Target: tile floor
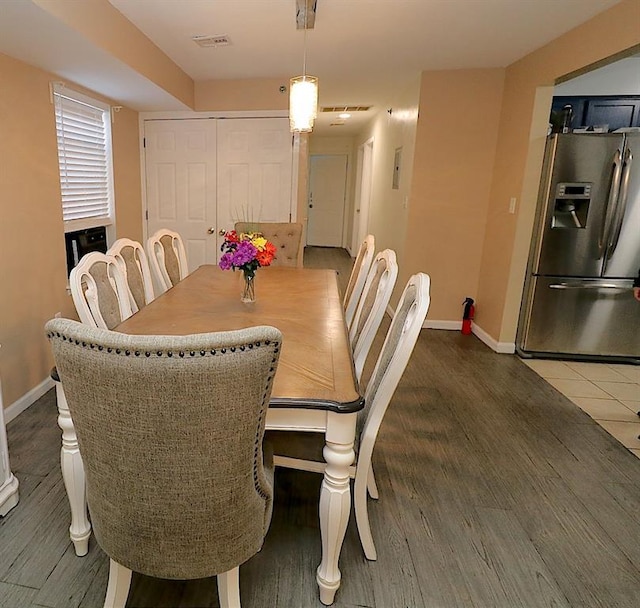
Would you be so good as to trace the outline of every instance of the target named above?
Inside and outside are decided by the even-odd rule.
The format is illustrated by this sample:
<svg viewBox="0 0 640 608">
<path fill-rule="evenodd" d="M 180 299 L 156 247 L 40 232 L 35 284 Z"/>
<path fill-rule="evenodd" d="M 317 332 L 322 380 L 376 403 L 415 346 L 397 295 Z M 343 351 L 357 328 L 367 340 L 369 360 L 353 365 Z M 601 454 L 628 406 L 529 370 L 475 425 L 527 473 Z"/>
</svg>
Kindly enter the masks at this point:
<svg viewBox="0 0 640 608">
<path fill-rule="evenodd" d="M 531 359 L 523 359 L 524 363 L 577 405 L 640 459 L 640 417 L 637 413 L 640 409 L 640 366 L 631 365 Z"/>
</svg>

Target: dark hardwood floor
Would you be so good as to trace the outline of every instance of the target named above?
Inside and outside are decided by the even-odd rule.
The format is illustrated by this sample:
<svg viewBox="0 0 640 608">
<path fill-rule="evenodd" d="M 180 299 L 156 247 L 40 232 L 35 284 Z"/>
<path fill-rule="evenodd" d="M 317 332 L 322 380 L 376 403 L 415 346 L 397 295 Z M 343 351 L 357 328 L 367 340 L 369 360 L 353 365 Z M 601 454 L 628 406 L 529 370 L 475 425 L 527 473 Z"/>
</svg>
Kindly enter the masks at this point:
<svg viewBox="0 0 640 608">
<path fill-rule="evenodd" d="M 496 354 L 474 337 L 450 331 L 424 330 L 385 419 L 373 459 L 381 498 L 370 502 L 369 510 L 379 561 L 368 563 L 362 555 L 354 520 L 350 522 L 340 562 L 344 581 L 333 605 L 337 608 L 567 608 L 635 608 L 640 605 L 640 461 L 578 408 L 514 356 Z M 20 482 L 20 504 L 0 521 L 0 607 L 98 608 L 104 603 L 109 561 L 92 539 L 88 556 L 76 558 L 68 538 L 69 513 L 59 467 L 60 432 L 56 424 L 55 396 L 51 391 L 7 426 L 11 465 Z M 314 573 L 321 555 L 317 516 L 320 475 L 278 469 L 273 520 L 263 550 L 240 569 L 242 608 L 295 608 L 320 607 Z M 161 581 L 134 574 L 128 607 L 218 607 L 215 579 L 184 582 Z M 351 261 L 346 252 L 313 248 L 305 253 L 306 265 L 339 268 L 342 286 L 347 282 Z M 374 348 L 374 357 L 388 323 L 386 318 Z"/>
</svg>

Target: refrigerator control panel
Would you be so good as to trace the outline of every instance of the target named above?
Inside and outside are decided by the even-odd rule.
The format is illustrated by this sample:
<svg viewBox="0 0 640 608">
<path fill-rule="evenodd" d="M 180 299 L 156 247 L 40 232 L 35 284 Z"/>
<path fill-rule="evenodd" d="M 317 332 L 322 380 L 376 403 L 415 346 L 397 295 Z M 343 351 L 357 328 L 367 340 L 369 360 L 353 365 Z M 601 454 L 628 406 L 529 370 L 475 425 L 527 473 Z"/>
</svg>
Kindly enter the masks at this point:
<svg viewBox="0 0 640 608">
<path fill-rule="evenodd" d="M 592 183 L 588 182 L 580 182 L 578 183 L 559 183 L 557 186 L 556 198 L 587 199 L 591 197 L 591 193 Z"/>
</svg>

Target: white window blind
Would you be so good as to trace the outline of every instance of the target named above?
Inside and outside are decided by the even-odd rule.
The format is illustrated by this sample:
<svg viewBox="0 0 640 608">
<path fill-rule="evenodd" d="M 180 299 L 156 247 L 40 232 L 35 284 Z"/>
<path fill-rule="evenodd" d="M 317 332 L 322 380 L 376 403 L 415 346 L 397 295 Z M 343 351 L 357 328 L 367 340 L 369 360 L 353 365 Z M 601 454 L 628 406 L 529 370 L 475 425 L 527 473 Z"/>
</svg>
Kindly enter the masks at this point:
<svg viewBox="0 0 640 608">
<path fill-rule="evenodd" d="M 101 103 L 63 89 L 54 91 L 57 138 L 63 217 L 65 224 L 65 231 L 112 223 L 113 209 L 113 189 L 110 118 L 109 108 Z"/>
</svg>

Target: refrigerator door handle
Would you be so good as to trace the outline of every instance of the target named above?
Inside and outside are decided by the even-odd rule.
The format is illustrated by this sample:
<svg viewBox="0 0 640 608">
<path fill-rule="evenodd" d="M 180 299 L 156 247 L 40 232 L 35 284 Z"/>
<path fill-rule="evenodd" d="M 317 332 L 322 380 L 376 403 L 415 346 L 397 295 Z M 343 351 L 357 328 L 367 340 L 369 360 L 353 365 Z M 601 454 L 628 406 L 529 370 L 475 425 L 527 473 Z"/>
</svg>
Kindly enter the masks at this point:
<svg viewBox="0 0 640 608">
<path fill-rule="evenodd" d="M 604 281 L 594 282 L 565 282 L 553 283 L 549 285 L 550 289 L 562 290 L 577 289 L 603 289 L 628 292 L 632 289 L 633 281 L 631 280 L 624 280 L 626 281 L 608 282 Z"/>
<path fill-rule="evenodd" d="M 608 197 L 602 221 L 598 242 L 598 260 L 604 256 L 607 249 L 613 220 L 616 215 L 616 204 L 618 200 L 620 184 L 620 177 L 622 170 L 622 158 L 619 148 L 614 154 L 613 160 L 612 179 Z"/>
<path fill-rule="evenodd" d="M 607 259 L 613 254 L 617 246 L 626 209 L 627 202 L 631 168 L 633 157 L 631 150 L 627 147 L 624 157 L 621 182 L 618 200 L 616 206 L 616 211 L 613 219 L 612 230 L 607 249 Z"/>
</svg>

